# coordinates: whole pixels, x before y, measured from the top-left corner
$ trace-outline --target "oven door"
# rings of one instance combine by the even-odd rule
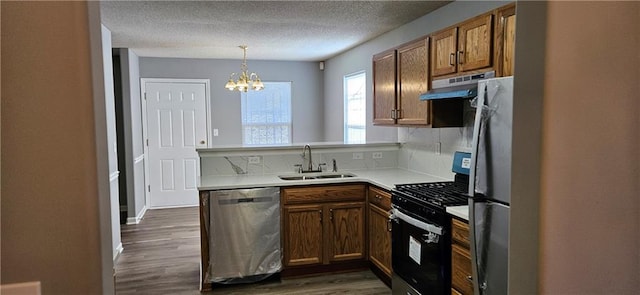
[[[447,238],[445,224],[433,224],[427,220],[398,208],[394,207],[392,211],[392,264],[394,272],[393,294],[450,294],[450,252],[449,248],[450,238]]]

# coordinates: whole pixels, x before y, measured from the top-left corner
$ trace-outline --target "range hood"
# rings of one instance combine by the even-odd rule
[[[432,89],[427,92],[420,95],[419,100],[425,100],[450,99],[467,99],[475,97],[477,94],[477,82],[484,79],[496,77],[494,71],[489,72],[479,73],[455,77],[436,80],[432,80]]]

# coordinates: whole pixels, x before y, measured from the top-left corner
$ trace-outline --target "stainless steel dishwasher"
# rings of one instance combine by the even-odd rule
[[[209,278],[212,283],[227,284],[247,283],[260,281],[280,272],[282,266],[281,262],[282,258],[280,240],[280,187],[263,188],[211,191],[210,199],[209,255],[210,259]]]

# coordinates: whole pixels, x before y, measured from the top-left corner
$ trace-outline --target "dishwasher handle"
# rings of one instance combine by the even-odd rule
[[[245,203],[258,203],[273,202],[273,198],[271,197],[249,197],[245,198],[241,198],[223,199],[218,199],[218,204],[221,205],[235,205]]]

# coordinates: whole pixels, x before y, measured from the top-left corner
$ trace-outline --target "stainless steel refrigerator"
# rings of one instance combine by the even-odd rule
[[[478,96],[475,101],[476,107],[476,114],[474,123],[469,188],[469,213],[472,265],[474,288],[475,294],[505,295],[508,293],[509,223],[511,192],[511,179],[512,163],[511,159],[512,133],[513,85],[513,77],[507,77],[483,80],[478,82]]]

